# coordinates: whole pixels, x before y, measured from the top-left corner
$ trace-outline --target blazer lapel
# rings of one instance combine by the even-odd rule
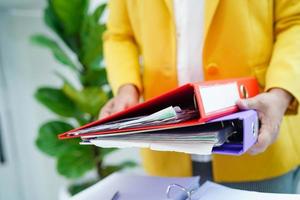
[[[205,9],[204,26],[204,41],[205,41],[211,24],[216,10],[219,3],[219,0],[205,0]]]
[[[171,16],[172,20],[174,20],[174,13],[173,4],[173,0],[164,0],[169,11]]]

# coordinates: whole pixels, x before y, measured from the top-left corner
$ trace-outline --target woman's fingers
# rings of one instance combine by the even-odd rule
[[[257,143],[252,147],[248,150],[249,154],[255,155],[263,152],[275,141],[278,136],[281,122],[283,115],[289,104],[291,97],[284,91],[280,89],[273,89],[268,92],[260,94],[254,97],[247,99],[239,100],[237,103],[238,107],[242,110],[255,109],[258,113],[261,124],[261,127],[259,131]]]
[[[101,110],[99,115],[99,119],[105,118],[106,117],[110,115],[111,115],[113,106],[114,106],[114,99],[109,100],[106,104],[105,104]]]

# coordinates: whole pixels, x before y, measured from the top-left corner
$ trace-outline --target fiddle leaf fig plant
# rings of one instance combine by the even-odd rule
[[[98,177],[94,180],[90,180],[79,185],[72,185],[70,188],[72,194],[76,193],[114,172],[127,167],[132,167],[136,165],[133,161],[128,161],[115,165],[105,165],[103,161],[105,160],[106,156],[117,150],[113,148],[107,149],[100,148],[93,146],[79,145],[79,139],[61,140],[57,139],[59,134],[93,121],[97,119],[99,111],[102,107],[112,96],[107,80],[105,67],[103,65],[103,48],[102,35],[106,28],[104,24],[100,20],[106,8],[106,4],[99,5],[93,12],[89,12],[89,0],[48,0],[46,9],[44,11],[44,22],[52,31],[55,35],[36,34],[31,37],[31,42],[49,50],[58,63],[67,68],[76,76],[78,81],[77,87],[72,83],[60,72],[56,72],[57,77],[62,81],[61,87],[47,86],[41,87],[37,89],[34,95],[36,100],[57,116],[57,118],[42,124],[39,129],[36,144],[39,149],[44,153],[57,159],[57,172],[67,178],[76,179],[80,178],[88,172],[92,170],[96,170]]]

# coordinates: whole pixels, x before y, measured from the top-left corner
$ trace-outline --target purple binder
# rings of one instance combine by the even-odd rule
[[[238,134],[240,137],[238,140],[224,143],[223,145],[216,147],[213,148],[213,153],[215,154],[236,155],[240,155],[246,152],[250,147],[256,143],[258,135],[259,126],[259,122],[257,112],[253,110],[246,110],[248,111],[243,111],[229,115],[210,121],[211,122],[233,122],[235,126],[238,126]]]

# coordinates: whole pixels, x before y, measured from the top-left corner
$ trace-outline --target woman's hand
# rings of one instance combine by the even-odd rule
[[[123,110],[127,108],[135,105],[138,104],[140,95],[139,94],[138,90],[134,85],[130,84],[126,84],[121,87],[120,88],[117,95],[109,101],[106,104],[101,110],[99,117],[100,119],[108,116],[112,114]]]
[[[285,112],[289,105],[292,99],[292,95],[286,91],[278,88],[274,88],[268,92],[262,93],[252,98],[247,99],[238,101],[237,104],[239,108],[245,110],[249,109],[253,109],[257,111],[261,124],[259,132],[258,139],[257,143],[249,149],[248,153],[254,155],[265,151],[268,147],[270,145],[275,141],[278,136],[281,122]]]

